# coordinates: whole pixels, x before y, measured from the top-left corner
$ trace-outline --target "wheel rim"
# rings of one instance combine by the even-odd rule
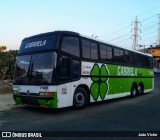
[[[140,85],[138,88],[139,95],[140,94],[142,93],[142,89]]]
[[[136,90],[134,86],[132,93],[133,96],[137,95],[136,94]]]
[[[78,104],[82,104],[84,101],[84,97],[82,93],[77,93],[75,97],[76,101]]]

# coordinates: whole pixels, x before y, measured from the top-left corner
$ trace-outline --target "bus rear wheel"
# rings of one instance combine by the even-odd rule
[[[87,93],[85,89],[83,88],[80,88],[76,89],[76,90],[74,94],[73,101],[73,107],[77,109],[78,109],[82,108],[86,106],[89,100],[88,99]]]
[[[143,95],[144,93],[144,88],[142,84],[139,84],[138,87],[138,91],[139,95]]]
[[[138,92],[136,84],[133,84],[131,88],[131,97],[136,97],[134,96],[138,95]]]

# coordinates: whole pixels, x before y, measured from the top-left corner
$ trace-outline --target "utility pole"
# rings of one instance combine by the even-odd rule
[[[160,45],[160,14],[158,14],[159,21],[158,24],[158,30],[157,41],[157,45]]]
[[[134,24],[134,28],[132,28],[131,33],[133,29],[134,31],[134,32],[132,36],[131,35],[131,39],[133,36],[133,42],[132,47],[134,50],[138,50],[140,48],[136,48],[138,47],[138,39],[140,36],[138,34],[138,29],[141,33],[141,31],[138,26],[140,24],[141,24],[138,20],[137,15],[135,21],[132,22],[131,25],[132,27],[132,23]]]

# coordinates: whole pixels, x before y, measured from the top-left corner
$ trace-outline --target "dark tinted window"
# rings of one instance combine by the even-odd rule
[[[59,77],[66,78],[71,77],[71,68],[70,70],[71,66],[70,59],[66,57],[63,56],[59,58],[58,63],[57,72],[59,76]]]
[[[73,78],[75,79],[79,78],[80,74],[81,67],[80,66],[80,62],[76,60],[73,60]]]
[[[148,64],[149,68],[153,68],[153,58],[148,57],[148,60],[149,64],[148,62],[149,66]]]
[[[100,45],[100,58],[104,60],[108,59],[107,58],[107,52],[106,54],[107,50],[106,45]]]
[[[141,55],[140,54],[136,54],[135,52],[134,57],[134,61],[135,65],[140,66],[141,66]]]
[[[117,62],[124,63],[125,62],[124,51],[117,48],[114,48],[114,61]]]
[[[97,43],[94,43],[87,40],[82,40],[82,54],[84,58],[93,59],[98,59],[98,48]]]
[[[153,59],[151,57],[143,56],[142,59],[142,66],[150,68],[153,68]]]
[[[125,59],[124,52],[123,50],[119,50],[119,62],[124,63],[125,63]]]
[[[50,53],[43,53],[37,54],[33,54],[32,57],[30,72],[31,76],[30,81],[31,84],[35,84],[39,83],[40,84],[51,83],[53,71],[54,69],[55,60],[54,53],[52,52],[48,52]]]
[[[115,48],[114,49],[114,60],[115,62],[119,62],[119,49]]]
[[[97,43],[91,43],[91,59],[96,59],[97,61],[98,57],[98,48]]]
[[[67,36],[63,37],[63,38],[61,50],[68,53],[76,56],[80,56],[79,41],[79,39],[75,37],[72,37]]]
[[[134,54],[131,52],[125,51],[127,52],[126,56],[126,60],[128,64],[132,64],[133,66],[134,62]]]
[[[14,82],[16,84],[46,84],[55,83],[55,80],[52,79],[52,77],[54,73],[55,63],[56,53],[52,52],[48,52],[46,53],[39,53],[30,55],[18,56],[17,58],[16,65],[16,69],[15,73]]]
[[[125,62],[128,63],[129,55],[128,51],[125,51]]]
[[[91,52],[90,45],[90,41],[84,40],[82,40],[82,54],[84,58],[89,58],[90,60],[91,56]]]
[[[104,45],[100,45],[100,58],[104,60],[111,60],[112,58],[112,47]]]
[[[147,57],[146,56],[142,56],[142,66],[147,67]]]
[[[112,58],[112,47],[108,47],[107,45],[107,60],[111,60]]]
[[[15,75],[14,82],[16,83],[20,83],[18,82],[25,84],[29,83],[28,82],[28,77],[27,77],[29,70],[30,63],[31,59],[31,55],[27,55],[23,56],[18,56],[16,59],[16,66]]]

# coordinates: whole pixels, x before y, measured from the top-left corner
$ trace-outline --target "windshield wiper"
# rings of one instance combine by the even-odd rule
[[[28,79],[29,81],[31,77],[32,79],[33,75],[32,76],[33,68],[33,63],[30,62],[27,74]]]

